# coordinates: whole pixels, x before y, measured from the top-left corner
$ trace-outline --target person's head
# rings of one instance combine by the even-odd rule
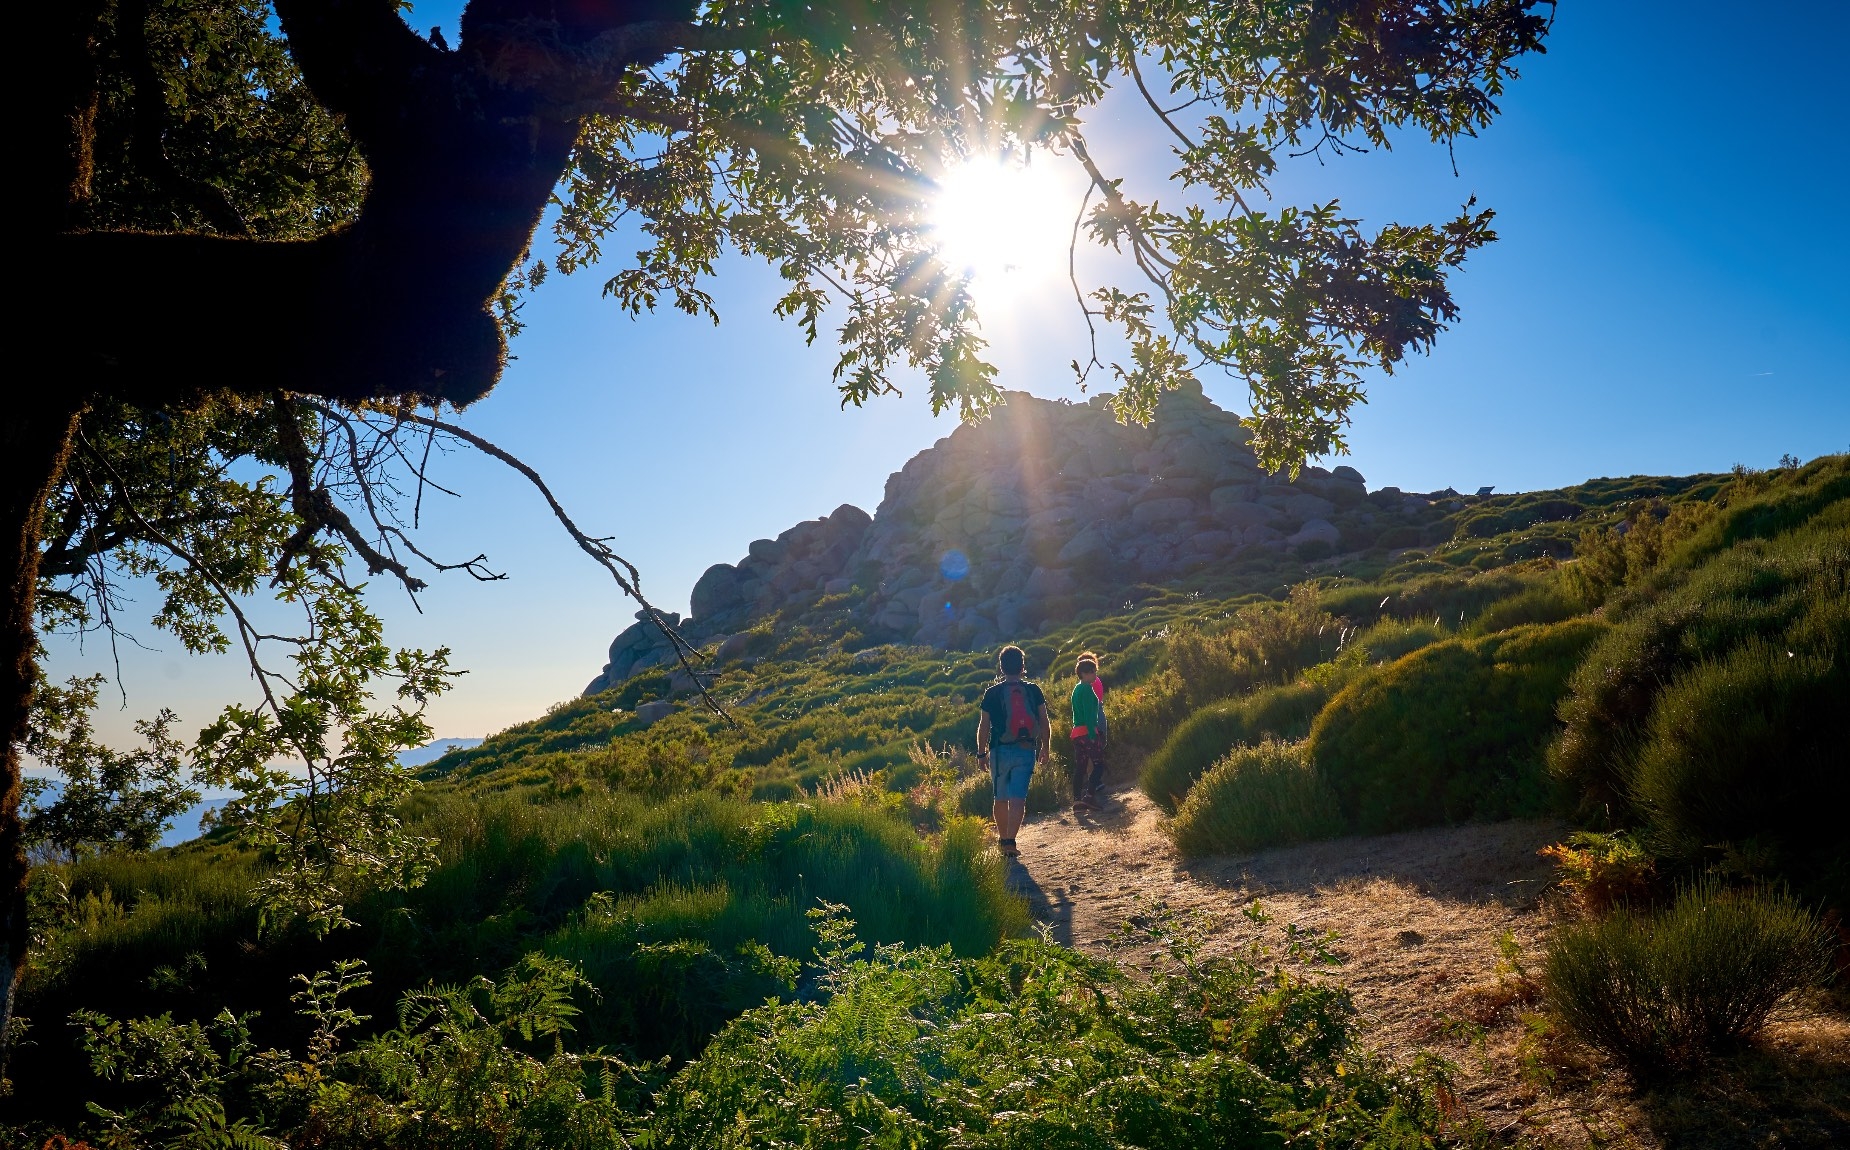
[[[1014,645],[1004,646],[999,655],[998,664],[1000,670],[1003,675],[1012,677],[1022,675],[1025,668],[1025,655],[1021,648]]]
[[[1088,651],[1082,653],[1078,658],[1075,665],[1076,676],[1082,681],[1090,682],[1098,676],[1098,657],[1093,653]]]

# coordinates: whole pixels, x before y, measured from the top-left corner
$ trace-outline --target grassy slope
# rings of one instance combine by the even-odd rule
[[[908,749],[914,742],[967,744],[973,737],[973,702],[993,677],[993,652],[948,652],[893,645],[867,646],[848,610],[852,597],[844,594],[765,631],[756,660],[722,667],[714,689],[740,726],[733,728],[687,701],[676,714],[644,731],[632,716],[635,706],[669,695],[667,672],[646,673],[613,691],[560,704],[542,718],[499,733],[480,746],[449,754],[427,769],[433,782],[467,791],[537,788],[550,791],[595,779],[649,794],[708,787],[764,798],[789,797],[833,773],[885,769],[897,786],[912,779]],[[1152,677],[1159,667],[1169,629],[1191,622],[1211,626],[1245,603],[1278,595],[1306,578],[1324,583],[1324,606],[1354,624],[1433,618],[1451,629],[1532,588],[1535,565],[1569,553],[1580,530],[1611,525],[1649,499],[1707,499],[1723,486],[1726,476],[1681,478],[1602,479],[1559,491],[1460,500],[1439,527],[1449,541],[1425,550],[1377,551],[1309,564],[1281,555],[1256,552],[1172,586],[1128,586],[1121,610],[1094,617],[1096,609],[1081,611],[1075,621],[1023,640],[1032,673],[1059,679],[1075,653],[1089,648],[1104,655],[1106,679],[1120,693]]]
[[[299,939],[260,940],[241,896],[252,862],[209,842],[141,859],[100,860],[45,879],[51,942],[30,974],[25,1010],[40,1020],[41,1057],[19,1065],[21,1097],[82,1079],[56,1020],[75,1007],[206,1017],[223,1005],[284,1017],[287,976],[355,953],[369,956],[381,976],[367,1005],[383,1016],[401,988],[497,971],[528,948],[580,959],[608,996],[586,1021],[585,1036],[652,1055],[695,1050],[722,1020],[776,984],[742,944],[754,939],[787,956],[804,954],[812,939],[802,913],[819,898],[847,904],[869,938],[952,944],[970,954],[1026,927],[969,825],[921,841],[900,809],[749,801],[800,799],[830,776],[877,769],[895,791],[919,781],[913,744],[969,743],[974,699],[991,679],[992,655],[866,644],[842,596],[764,629],[755,659],[722,668],[715,687],[736,727],[685,702],[672,716],[645,730],[632,717],[637,703],[668,696],[668,676],[651,673],[595,698],[577,699],[432,765],[410,815],[440,840],[443,863],[427,887],[409,896],[361,898],[353,910],[364,926],[312,945]],[[1081,648],[1103,653],[1119,730],[1151,746],[1170,732],[1178,703],[1161,667],[1168,633],[1184,623],[1211,628],[1244,605],[1317,580],[1324,608],[1360,627],[1393,620],[1448,632],[1525,601],[1580,530],[1614,524],[1647,499],[1707,499],[1727,477],[1599,480],[1563,491],[1456,501],[1431,548],[1369,553],[1312,563],[1262,552],[1173,586],[1127,588],[1121,610],[1084,609],[1073,622],[1023,642],[1037,674],[1060,668]]]

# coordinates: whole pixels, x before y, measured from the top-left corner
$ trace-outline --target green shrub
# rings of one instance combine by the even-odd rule
[[[1444,1080],[1430,1062],[1406,1073],[1392,1072],[1354,1045],[1352,1005],[1346,993],[1240,957],[1202,957],[1183,948],[1184,961],[1141,979],[1116,966],[1039,940],[1009,943],[989,958],[959,961],[939,952],[894,949],[865,958],[825,955],[818,979],[830,992],[819,1004],[760,1007],[736,1021],[663,1089],[650,1130],[664,1145],[693,1148],[762,1146],[1071,1147],[1141,1147],[1157,1150],[1310,1144],[1330,1148],[1431,1146],[1445,1138]]]
[[[227,890],[235,867],[195,867],[184,852],[72,869],[77,911],[56,928],[23,996],[27,1015],[56,1021],[81,1006],[118,1016],[168,1012],[185,1019],[262,1009],[259,1038],[280,1041],[276,991],[293,975],[357,955],[371,963],[375,986],[359,995],[358,1009],[388,1019],[398,994],[429,982],[462,983],[537,950],[577,961],[605,992],[578,1021],[584,1040],[646,1057],[691,1056],[733,1015],[779,990],[755,947],[802,955],[815,943],[804,909],[820,899],[852,907],[868,941],[952,946],[958,954],[977,955],[1028,929],[1027,913],[976,823],[954,822],[929,843],[918,836],[903,813],[835,803],[755,804],[703,793],[654,804],[635,796],[594,794],[546,803],[453,795],[431,800],[417,828],[438,841],[439,865],[417,891],[355,899],[352,914],[363,925],[324,938],[257,938],[247,890]],[[8,1066],[22,1097],[53,1111],[81,1109],[82,1060],[61,1025],[39,1030],[35,1057]],[[157,979],[161,967],[185,971],[193,954],[196,977]]]
[[[1448,634],[1442,627],[1426,619],[1409,620],[1386,618],[1363,631],[1351,641],[1351,645],[1365,652],[1371,662],[1392,662],[1413,651],[1444,639]]]
[[[1167,640],[1165,653],[1168,670],[1174,675],[1181,694],[1190,706],[1196,707],[1238,694],[1250,688],[1259,678],[1260,668],[1242,651],[1244,635],[1230,630],[1205,631],[1193,624],[1174,628]]]
[[[1244,692],[1256,684],[1289,682],[1305,669],[1331,658],[1337,650],[1344,625],[1320,606],[1318,588],[1308,583],[1295,586],[1283,602],[1263,601],[1239,607],[1226,625],[1209,630],[1189,623],[1173,627],[1166,644],[1166,660],[1191,705],[1197,707]]]
[[[1173,670],[1166,668],[1144,682],[1127,689],[1115,688],[1108,700],[1111,737],[1116,744],[1143,747],[1160,745],[1189,714],[1187,695],[1180,678]]]
[[[1491,603],[1477,616],[1468,621],[1468,630],[1474,634],[1489,634],[1528,624],[1550,624],[1570,619],[1587,611],[1588,603],[1561,579],[1547,579],[1514,596]]]
[[[1816,916],[1786,894],[1726,889],[1707,879],[1683,890],[1669,909],[1655,915],[1621,908],[1605,918],[1561,927],[1549,941],[1545,970],[1546,1003],[1571,1031],[1647,1078],[1740,1043],[1759,1031],[1773,1007],[1788,993],[1818,981],[1830,970],[1831,938]]]
[[[1236,747],[1195,781],[1168,828],[1182,854],[1190,857],[1249,852],[1269,847],[1338,836],[1344,831],[1344,823],[1334,795],[1311,764],[1305,745],[1268,740],[1254,747]]]
[[[1311,752],[1319,770],[1337,795],[1350,826],[1361,833],[1381,833],[1461,821],[1541,814],[1551,808],[1552,795],[1543,767],[1543,753],[1558,728],[1553,711],[1581,655],[1605,627],[1598,621],[1583,619],[1546,626],[1525,626],[1477,639],[1453,639],[1431,645],[1363,676],[1335,696],[1316,718],[1310,733]]]
[[[1033,1147],[1134,1146],[1157,1150],[1308,1144],[1339,1150],[1452,1144],[1457,1118],[1444,1065],[1427,1058],[1397,1069],[1356,1045],[1354,1007],[1344,988],[1304,978],[1260,947],[1233,957],[1203,957],[1195,940],[1152,933],[1149,940],[1170,957],[1148,977],[1039,939],[1013,942],[984,957],[958,957],[947,948],[863,947],[839,906],[810,911],[818,941],[811,965],[761,954],[781,979],[806,986],[801,1001],[761,1004],[729,1024],[701,1054],[674,1074],[585,1047],[580,1003],[597,991],[571,963],[529,953],[498,979],[418,988],[397,1000],[396,1023],[358,1042],[353,998],[369,981],[364,964],[346,963],[297,982],[295,1041],[263,1050],[244,1019],[223,1015],[206,1025],[159,1016],[120,1018],[89,1011],[76,1020],[92,1064],[77,1088],[92,1100],[83,1127],[64,1131],[109,1146],[314,1146],[332,1150],[427,1150],[432,1146],[541,1150],[618,1150],[622,1147]],[[1279,957],[1297,966],[1329,956],[1296,934]]]
[[[1795,470],[1774,474],[1741,471],[1716,500],[1721,510],[1704,521],[1686,540],[1675,546],[1669,558],[1671,566],[1686,567],[1747,540],[1770,539],[1803,527],[1841,531],[1850,529],[1850,455],[1822,456]]]
[[[1190,716],[1144,763],[1139,781],[1144,794],[1173,814],[1197,778],[1235,746],[1256,744],[1268,738],[1290,739],[1303,737],[1328,694],[1323,688],[1308,682],[1258,691],[1244,698],[1211,705]]]
[[[1626,517],[1622,523],[1600,530],[1583,530],[1574,546],[1575,562],[1566,572],[1579,598],[1597,604],[1626,584],[1643,580],[1716,514],[1714,504],[1704,502],[1686,503],[1673,507],[1656,498]]]
[[[1550,752],[1550,767],[1579,800],[1583,817],[1640,827],[1655,850],[1687,865],[1719,860],[1760,877],[1784,877],[1840,906],[1850,899],[1850,842],[1841,832],[1839,812],[1850,807],[1843,748],[1850,745],[1850,531],[1825,526],[1802,529],[1771,540],[1749,539],[1711,557],[1649,599],[1640,600],[1587,656],[1561,709],[1566,726]]]
[[[1364,625],[1392,619],[1452,626],[1477,617],[1495,603],[1523,594],[1535,585],[1537,575],[1527,567],[1483,572],[1455,571],[1407,576],[1380,582],[1346,584],[1324,591],[1320,603],[1330,613]]]
[[[1757,638],[1733,649],[1720,659],[1696,664],[1658,694],[1636,762],[1630,797],[1652,830],[1655,846],[1681,858],[1695,858],[1708,843],[1747,843],[1777,829],[1802,845],[1842,834],[1850,806],[1832,780],[1842,778],[1850,751],[1850,680],[1843,658],[1785,651]]]

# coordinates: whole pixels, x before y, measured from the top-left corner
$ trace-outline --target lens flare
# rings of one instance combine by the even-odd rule
[[[1032,165],[990,158],[975,158],[948,170],[939,182],[939,192],[930,214],[931,235],[945,264],[969,277],[974,287],[1021,286],[1052,275],[1064,266],[1072,210],[1050,163]]]

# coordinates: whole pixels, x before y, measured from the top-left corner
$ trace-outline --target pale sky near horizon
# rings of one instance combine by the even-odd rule
[[[1497,211],[1500,242],[1476,254],[1452,283],[1464,314],[1433,352],[1370,384],[1370,403],[1355,413],[1350,459],[1375,487],[1537,490],[1606,475],[1691,473],[1850,450],[1850,259],[1840,110],[1850,89],[1840,52],[1850,39],[1850,6],[1825,0],[1749,6],[1704,2],[1566,0],[1544,56],[1528,61],[1484,136],[1457,144],[1455,177],[1444,151],[1409,140],[1392,154],[1298,161],[1279,182],[1279,203],[1336,195],[1368,224],[1442,219],[1472,194]],[[833,346],[804,347],[799,330],[768,315],[777,280],[764,267],[730,257],[713,285],[723,325],[665,312],[631,321],[600,297],[596,273],[554,279],[531,300],[507,377],[463,422],[538,466],[587,531],[614,536],[662,607],[684,611],[689,586],[710,563],[739,559],[749,543],[849,501],[873,511],[887,475],[955,426],[928,413],[921,388],[843,413],[829,380]],[[397,645],[449,645],[469,676],[430,710],[438,737],[484,736],[578,693],[635,607],[556,528],[524,481],[492,461],[455,454],[439,474],[465,498],[437,504],[423,547],[454,559],[483,552],[511,578],[494,584],[438,575],[419,613],[381,579],[373,596]],[[169,705],[192,730],[252,691],[236,659],[187,657],[144,622],[121,652],[129,706],[98,715],[104,734],[125,742],[131,721]],[[1063,277],[1047,276],[988,325],[1004,387],[1076,398],[1067,367],[1083,333]],[[1154,185],[1169,154],[1158,137],[1105,111],[1091,126],[1103,150]],[[108,648],[53,639],[52,674],[112,669]],[[417,28],[453,23],[458,0],[420,0],[409,18]],[[1225,408],[1245,410],[1243,384],[1209,377],[1207,393]]]

